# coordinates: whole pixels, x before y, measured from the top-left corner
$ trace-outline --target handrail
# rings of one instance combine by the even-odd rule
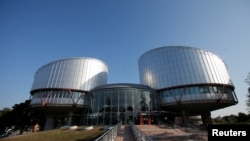
[[[132,121],[130,121],[129,124],[132,129],[134,135],[137,141],[153,141],[153,139],[148,136],[144,133],[138,128],[136,127]]]
[[[121,122],[118,123],[118,124],[113,127],[111,127],[107,130],[109,131],[107,131],[102,135],[96,139],[94,140],[97,141],[114,141],[118,133],[118,131],[119,131],[121,126]]]

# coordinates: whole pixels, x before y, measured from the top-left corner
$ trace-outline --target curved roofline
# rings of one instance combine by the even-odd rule
[[[114,83],[110,84],[106,84],[102,85],[96,87],[89,91],[101,89],[118,88],[129,88],[127,87],[134,88],[147,89],[154,90],[154,89],[146,85],[133,83]]]
[[[44,66],[43,64],[40,68],[38,68],[36,72],[37,72],[44,67],[55,62],[60,61],[66,60],[81,59],[95,60],[99,62],[100,62],[106,66],[108,70],[108,65],[103,61],[102,60],[90,57],[69,57],[67,58],[57,59],[48,63],[47,62]]]
[[[157,50],[159,50],[163,48],[177,48],[175,47],[182,48],[189,48],[193,49],[202,50],[210,53],[218,57],[225,63],[225,62],[221,57],[214,53],[210,51],[196,47],[187,46],[181,45],[171,45],[167,46],[163,46],[151,49],[145,52],[140,56],[138,60],[139,60],[145,55],[150,52]]]

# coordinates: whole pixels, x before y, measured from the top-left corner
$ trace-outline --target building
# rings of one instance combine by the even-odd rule
[[[236,95],[234,91],[234,85],[229,75],[227,67],[224,61],[216,55],[210,52],[197,48],[178,46],[171,46],[167,47],[162,47],[150,50],[143,54],[139,59],[140,84],[147,85],[157,90],[160,97],[161,97],[159,102],[162,108],[169,111],[174,111],[182,114],[184,123],[188,123],[188,116],[201,115],[204,123],[210,124],[211,122],[210,110],[211,111],[230,106],[238,103]]]
[[[74,123],[71,122],[80,120],[72,120],[72,118],[80,119],[82,111],[86,111],[89,107],[90,103],[89,97],[87,96],[87,92],[97,86],[107,84],[108,67],[105,63],[99,60],[91,58],[68,58],[54,61],[43,66],[36,72],[32,88],[30,93],[32,97],[31,102],[31,106],[38,109],[43,110],[47,115],[45,130],[53,128],[54,126],[55,119],[61,116],[62,117],[68,114],[68,124],[78,124],[80,122]]]
[[[155,98],[156,94],[156,91],[147,86],[138,84],[119,83],[115,84],[109,84],[100,86],[95,88],[90,92],[93,98],[91,118],[86,118],[90,120],[92,125],[100,124],[107,125],[112,125],[116,124],[121,121],[125,124],[128,124],[129,121],[132,121],[137,124],[151,124],[151,120],[152,116],[151,112],[157,107],[157,102]]]
[[[238,102],[235,92],[233,83],[229,75],[225,62],[218,56],[210,52],[197,48],[178,46],[167,46],[150,50],[141,55],[138,62],[140,79],[140,84],[125,83],[107,84],[108,67],[105,63],[97,59],[89,58],[72,58],[57,60],[43,66],[36,72],[34,82],[30,93],[32,97],[31,104],[32,108],[42,109],[47,115],[45,130],[53,128],[56,117],[67,117],[66,125],[112,125],[121,121],[125,124],[132,120],[135,124],[159,124],[167,122],[174,122],[181,120],[183,124],[198,123],[201,116],[203,124],[212,124],[210,113],[211,111],[237,104]]]

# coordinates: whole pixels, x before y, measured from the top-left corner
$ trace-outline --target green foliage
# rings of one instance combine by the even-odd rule
[[[30,100],[26,100],[25,102],[19,104],[15,104],[12,108],[13,109],[5,108],[0,111],[0,133],[4,132],[5,128],[8,127],[15,127],[18,129],[22,130],[26,127],[28,127],[33,125],[36,123],[40,123],[38,124],[43,125],[45,122],[45,116],[42,111],[37,111],[31,108],[30,105]]]
[[[217,117],[213,119],[214,124],[250,124],[250,114],[247,115],[247,114],[239,112],[238,115],[232,115],[234,114],[227,116],[221,117]]]
[[[246,99],[247,110],[250,115],[250,87],[248,89],[248,93],[246,94],[247,100]],[[246,83],[250,86],[250,72],[245,80]]]
[[[56,129],[47,131],[35,132],[28,133],[26,134],[9,137],[4,138],[0,141],[92,141],[94,140],[104,133],[105,131],[102,126],[95,126],[94,129],[90,130],[68,130]]]
[[[0,110],[0,117],[4,116],[10,112],[12,110],[9,108],[5,108],[2,110]]]
[[[225,119],[226,123],[233,124],[233,123],[237,123],[238,119],[237,121],[237,116],[235,115],[232,115],[228,116],[224,116],[224,121]]]

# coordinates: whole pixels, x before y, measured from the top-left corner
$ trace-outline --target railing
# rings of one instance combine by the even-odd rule
[[[119,123],[113,127],[110,127],[105,133],[95,140],[96,141],[114,141],[119,131],[121,126],[121,122]]]
[[[152,139],[141,131],[141,130],[136,127],[133,122],[130,121],[129,124],[132,129],[134,135],[137,141],[153,141],[153,139]]]

